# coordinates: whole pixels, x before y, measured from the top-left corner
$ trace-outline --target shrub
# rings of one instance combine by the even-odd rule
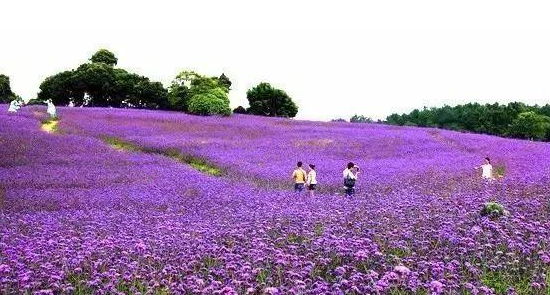
[[[247,110],[242,106],[239,106],[233,110],[233,113],[240,114],[248,114]]]
[[[495,201],[491,201],[484,204],[482,209],[480,213],[481,213],[482,216],[487,216],[493,218],[497,218],[502,216],[507,215],[508,212],[505,210],[503,206]]]
[[[227,116],[231,115],[231,110],[228,101],[223,99],[211,92],[203,92],[195,95],[191,97],[189,104],[189,112],[193,114],[206,116],[211,115],[222,115]]]

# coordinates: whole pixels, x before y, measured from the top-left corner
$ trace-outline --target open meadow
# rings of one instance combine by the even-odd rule
[[[433,129],[338,122],[318,122],[239,115],[228,117],[200,117],[175,112],[98,108],[59,108],[59,122],[46,121],[45,107],[26,107],[16,114],[0,113],[0,294],[454,294],[550,294],[550,144]],[[320,189],[315,197],[293,193],[291,175],[297,161],[316,164]],[[342,171],[350,160],[362,167],[354,198],[343,197]],[[489,155],[499,175],[495,181],[482,181],[477,166]],[[481,216],[483,204],[495,200],[508,211],[502,216]]]

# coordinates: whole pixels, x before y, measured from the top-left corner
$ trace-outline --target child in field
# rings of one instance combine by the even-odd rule
[[[307,175],[307,179],[306,184],[308,188],[310,196],[313,197],[316,189],[317,183],[316,176],[315,165],[313,164],[309,164],[309,167],[310,169]]]
[[[354,195],[355,191],[355,185],[359,172],[359,167],[354,164],[355,163],[349,162],[346,169],[343,171],[344,187],[346,196],[351,197]]]
[[[299,161],[295,170],[293,171],[292,178],[294,181],[294,191],[298,193],[303,191],[306,180],[306,171],[302,168],[302,164],[303,165],[301,161]]]
[[[478,169],[482,169],[482,178],[485,179],[489,180],[493,179],[493,168],[491,164],[491,161],[489,157],[486,157],[484,161],[484,164],[478,167],[475,168]]]

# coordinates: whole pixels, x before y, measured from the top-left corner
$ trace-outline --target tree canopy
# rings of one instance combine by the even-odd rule
[[[266,116],[289,117],[295,117],[298,111],[298,108],[287,93],[282,90],[274,88],[268,83],[263,82],[247,91],[247,97],[250,106],[247,111],[248,113],[256,115]]]
[[[215,77],[207,77],[192,71],[182,71],[171,84],[169,97],[171,101],[176,103],[182,109],[192,114],[203,115],[231,115],[228,95],[230,82],[225,81]]]
[[[520,113],[512,122],[509,128],[508,134],[514,137],[526,139],[530,139],[541,140],[548,139],[550,128],[550,117],[544,115],[538,114],[533,111],[529,111]]]
[[[1,74],[0,75],[0,103],[8,103],[15,98],[15,94],[12,92],[10,83],[10,79],[7,75]]]
[[[114,66],[117,64],[118,60],[114,54],[115,53],[113,53],[106,49],[101,49],[91,56],[90,61],[93,63],[103,63],[107,65]]]
[[[38,99],[44,100],[51,99],[56,105],[68,105],[72,103],[76,106],[119,107],[165,109],[169,108],[168,92],[160,82],[152,82],[146,77],[115,67],[117,60],[113,53],[103,49],[97,52],[90,58],[90,62],[81,65],[75,69],[62,72],[46,78],[41,84]]]

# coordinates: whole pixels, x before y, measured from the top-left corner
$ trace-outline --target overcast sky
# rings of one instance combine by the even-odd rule
[[[75,68],[89,58],[98,48],[107,48],[117,55],[120,67],[142,74],[167,86],[180,70],[193,70],[210,75],[226,74],[233,82],[230,98],[233,107],[246,103],[246,90],[260,82],[265,81],[285,90],[300,107],[298,118],[327,120],[334,118],[348,118],[355,113],[381,119],[394,112],[405,112],[424,106],[452,105],[469,102],[500,102],[519,101],[542,104],[550,103],[550,1],[467,1],[435,1],[288,1],[158,1],[51,1],[3,0],[0,6],[0,72],[10,76],[13,90],[25,98],[35,97],[41,80],[60,71]]]

